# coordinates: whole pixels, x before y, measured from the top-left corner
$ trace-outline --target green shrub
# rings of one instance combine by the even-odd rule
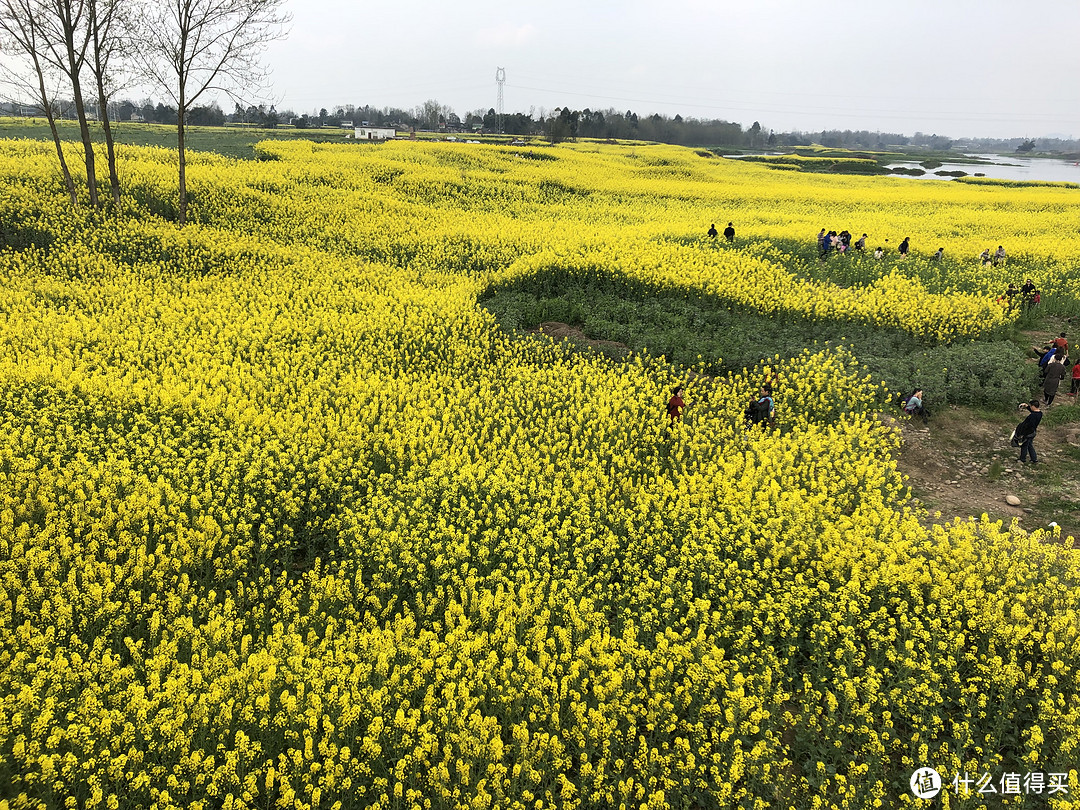
[[[642,283],[594,273],[577,275],[562,271],[517,280],[506,287],[488,289],[480,299],[508,331],[533,327],[545,321],[557,321],[580,327],[588,339],[625,343],[632,351],[664,356],[671,362],[719,375],[750,369],[768,357],[794,358],[804,348],[842,345],[850,350],[876,381],[882,381],[894,393],[922,386],[933,405],[958,404],[994,409],[1008,408],[1038,389],[1037,366],[1026,361],[1025,345],[1006,338],[941,345],[928,345],[903,332],[844,321],[811,320],[788,317],[781,319],[735,309],[707,295],[687,296],[685,291],[650,288]],[[852,265],[839,261],[837,267]]]

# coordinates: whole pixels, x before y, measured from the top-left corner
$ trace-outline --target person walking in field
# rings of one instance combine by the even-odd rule
[[[1032,279],[1028,278],[1020,289],[1020,291],[1023,301],[1023,307],[1030,310],[1039,301],[1039,292]]]
[[[1043,390],[1046,408],[1051,406],[1058,390],[1061,380],[1065,377],[1066,369],[1059,356],[1055,356],[1046,366],[1045,375],[1043,383]]]
[[[715,229],[715,224],[711,224],[707,234],[710,238],[714,238],[714,239],[718,236],[718,232],[716,228]]]
[[[1071,384],[1069,395],[1075,397],[1080,390],[1080,362],[1075,362],[1072,367]]]
[[[1068,357],[1069,351],[1069,346],[1065,332],[1061,332],[1058,337],[1053,340],[1051,344],[1054,347],[1058,349],[1058,356],[1064,359]]]
[[[901,243],[898,250],[900,255],[901,259],[906,259],[909,251],[909,237],[905,237]]]
[[[723,233],[725,238],[729,243],[733,243],[735,238],[735,230],[732,222],[729,222]]]
[[[933,258],[936,261],[940,261],[943,257],[944,251],[944,247],[939,247],[939,248],[934,255]]]
[[[1028,456],[1032,465],[1038,464],[1037,455],[1033,446],[1033,440],[1043,416],[1038,399],[1034,399],[1029,403],[1021,403],[1019,407],[1028,410],[1029,414],[1016,428],[1014,432],[1015,440],[1020,445],[1020,455],[1019,459],[1021,463],[1027,463]]]
[[[1005,299],[1007,306],[1010,311],[1017,305],[1019,291],[1014,283],[1010,283],[1005,293]]]
[[[771,386],[763,385],[760,389],[758,395],[750,402],[745,411],[745,415],[747,426],[763,424],[772,426],[775,418],[775,402],[772,396]]]
[[[685,389],[680,385],[675,388],[672,395],[667,404],[667,411],[669,418],[669,426],[673,426],[676,422],[681,422],[681,417],[686,405],[684,397],[685,393]]]
[[[821,244],[821,253],[820,257],[822,262],[824,262],[828,259],[829,253],[833,250],[835,243],[835,232],[831,231],[824,235]]]

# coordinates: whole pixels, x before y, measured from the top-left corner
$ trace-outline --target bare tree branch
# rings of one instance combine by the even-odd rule
[[[146,5],[145,24],[142,34],[143,74],[162,90],[176,106],[178,122],[179,179],[179,220],[182,225],[187,217],[186,159],[184,142],[186,117],[191,108],[208,92],[219,91],[234,97],[242,90],[263,87],[267,75],[259,67],[258,58],[270,42],[283,36],[290,17],[281,10],[284,0],[166,0]]]
[[[111,191],[114,203],[120,203],[120,189],[113,132],[108,110],[109,100],[116,91],[117,81],[116,66],[131,52],[126,48],[130,40],[128,33],[132,23],[124,13],[126,8],[120,0],[87,0],[89,17],[90,49],[89,67],[94,78],[98,99],[99,113],[105,137]]]
[[[10,81],[36,100],[48,121],[56,150],[63,178],[72,206],[77,206],[77,197],[73,179],[65,158],[54,114],[54,103],[56,96],[48,91],[49,66],[43,55],[44,48],[42,26],[44,13],[39,3],[34,0],[0,0],[0,44],[4,49],[20,55],[28,62],[36,79],[36,87],[28,80],[24,80],[20,72],[12,72]]]
[[[38,10],[37,17],[41,23],[39,43],[43,46],[39,51],[50,64],[65,75],[70,84],[80,128],[90,201],[95,208],[99,205],[93,144],[90,134],[81,80],[91,38],[88,22],[88,0],[37,0],[35,4]]]

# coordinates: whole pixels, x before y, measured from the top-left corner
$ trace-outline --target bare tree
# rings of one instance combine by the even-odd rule
[[[41,29],[45,57],[53,66],[64,74],[70,83],[83,146],[88,188],[91,206],[99,206],[95,162],[95,155],[89,127],[81,80],[91,39],[88,0],[39,0]]]
[[[9,69],[11,79],[20,91],[34,97],[48,121],[58,157],[65,186],[72,205],[77,205],[77,197],[73,179],[65,158],[59,133],[56,124],[54,110],[55,97],[48,89],[52,83],[47,62],[43,57],[44,39],[42,28],[42,9],[36,0],[0,0],[0,33],[4,50],[25,60],[26,66],[32,69],[34,79],[29,79],[18,69]]]
[[[110,101],[117,88],[117,64],[125,55],[125,49],[129,42],[130,19],[125,18],[123,12],[126,7],[120,0],[87,0],[91,52],[89,62],[89,67],[94,79],[97,93],[99,112],[105,138],[111,192],[115,204],[120,202],[120,189],[116,158],[114,138],[108,109]]]
[[[158,0],[146,5],[144,18],[145,26],[141,34],[143,61],[146,73],[174,102],[177,110],[179,167],[179,223],[185,224],[187,216],[185,125],[187,114],[202,96],[211,91],[224,92],[235,100],[241,92],[265,86],[266,76],[257,59],[270,42],[283,36],[289,16],[280,10],[284,0]]]
[[[436,100],[430,98],[422,105],[417,107],[415,111],[416,117],[422,121],[425,128],[432,130],[437,130],[439,126],[439,119],[445,107]]]

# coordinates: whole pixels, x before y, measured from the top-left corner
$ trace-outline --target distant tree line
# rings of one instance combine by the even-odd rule
[[[912,135],[868,130],[777,131],[765,129],[756,121],[749,127],[719,119],[706,120],[680,116],[669,117],[659,114],[641,116],[630,110],[574,110],[568,107],[503,114],[501,122],[494,108],[473,110],[460,117],[453,109],[432,99],[412,109],[363,105],[341,105],[300,114],[288,108],[278,113],[273,107],[239,107],[231,114],[207,111],[208,125],[217,125],[218,116],[231,124],[245,123],[271,127],[287,124],[300,128],[355,126],[363,125],[457,133],[501,133],[560,141],[578,138],[637,139],[688,146],[760,150],[787,149],[817,145],[839,149],[875,151],[902,149],[948,150],[953,147],[971,150],[1074,153],[1080,151],[1080,140],[1054,138],[970,139],[959,140],[918,131]]]
[[[764,129],[756,120],[748,129],[735,122],[655,115],[640,116],[632,111],[557,108],[549,112],[544,110],[503,114],[501,122],[494,108],[469,112],[462,118],[450,108],[432,99],[411,109],[350,104],[298,113],[292,109],[277,110],[274,105],[243,105],[237,101],[231,114],[224,112],[216,102],[191,107],[186,116],[187,124],[202,126],[246,125],[264,128],[287,126],[301,129],[360,125],[457,133],[500,133],[559,141],[581,138],[635,139],[689,146],[741,149],[788,149],[818,145],[838,149],[876,151],[899,149],[949,150],[954,147],[970,150],[1068,153],[1080,153],[1080,140],[1054,138],[972,139],[957,140],[917,131],[914,135],[867,130],[777,131]],[[109,116],[114,120],[177,124],[177,107],[150,99],[138,100],[109,101]],[[40,112],[36,106],[0,101],[0,115],[31,115]],[[73,101],[67,100],[53,103],[55,118],[75,118]],[[100,117],[95,103],[86,103],[92,117]]]

